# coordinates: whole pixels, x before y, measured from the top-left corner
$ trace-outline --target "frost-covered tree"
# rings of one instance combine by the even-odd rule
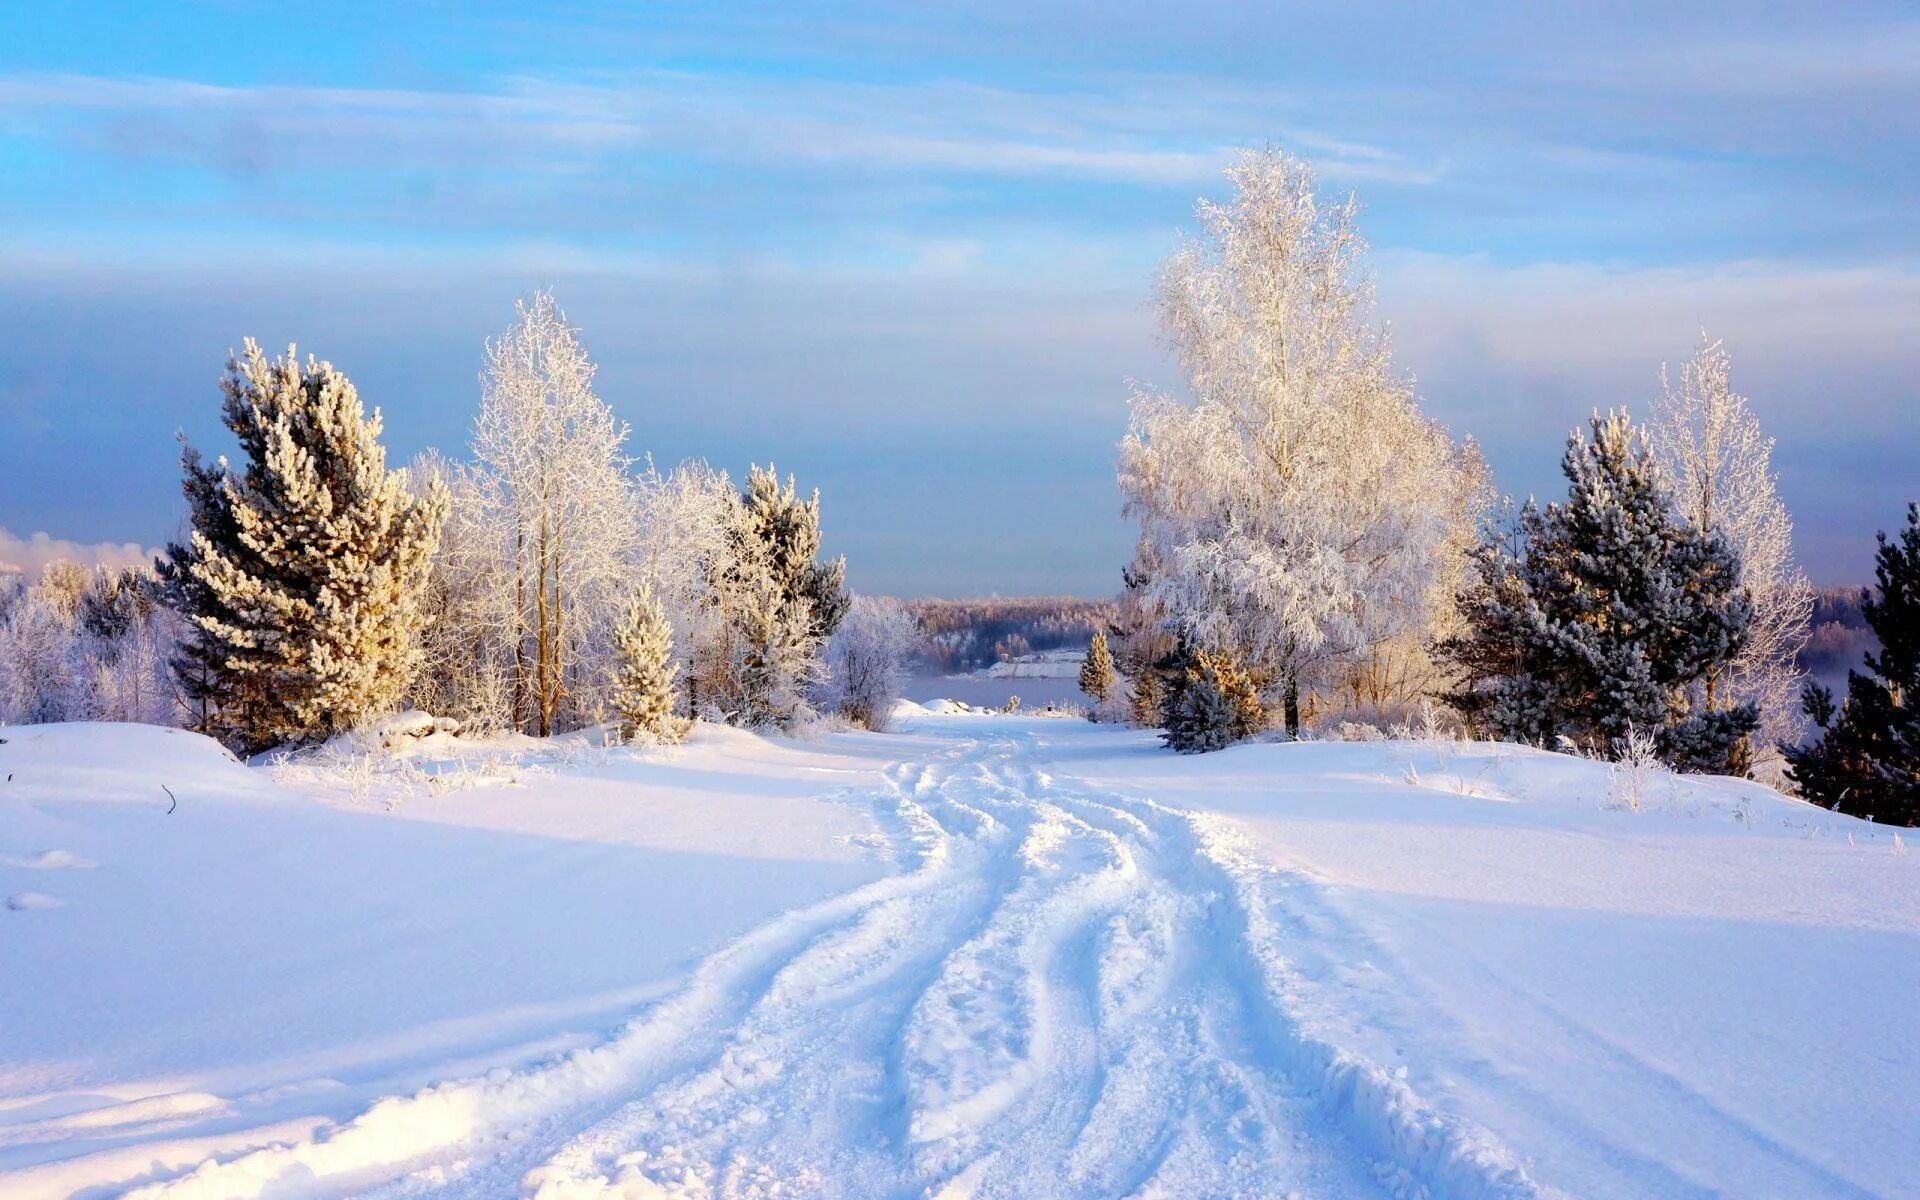
[[[615,628],[617,662],[612,704],[623,739],[643,738],[655,741],[678,741],[686,732],[686,723],[675,714],[676,680],[680,665],[674,654],[673,631],[662,607],[649,588],[643,585],[631,595]]]
[[[1167,626],[1198,645],[1230,648],[1260,684],[1281,694],[1289,730],[1298,733],[1302,692],[1336,689],[1391,646],[1414,654],[1445,625],[1470,552],[1486,476],[1478,454],[1424,417],[1372,320],[1370,284],[1362,274],[1353,200],[1323,208],[1307,164],[1272,150],[1246,153],[1226,172],[1236,191],[1228,204],[1200,203],[1203,238],[1182,247],[1162,268],[1157,294],[1161,325],[1179,356],[1194,402],[1136,392],[1120,459],[1119,482],[1153,563],[1145,597]]]
[[[410,466],[410,482],[418,496],[441,488],[450,498],[440,541],[422,596],[422,668],[408,697],[414,708],[457,719],[470,732],[495,732],[517,728],[513,704],[516,661],[518,609],[501,550],[505,544],[496,514],[482,498],[482,475],[470,465],[451,463],[434,451],[422,455]]]
[[[517,304],[515,322],[489,345],[473,445],[477,460],[471,491],[460,494],[473,510],[461,518],[480,542],[491,543],[494,577],[507,594],[489,605],[505,620],[497,635],[510,652],[510,708],[515,724],[527,732],[547,736],[562,722],[598,719],[612,678],[612,626],[631,583],[637,524],[625,445],[629,430],[593,391],[594,364],[549,291]]]
[[[732,555],[739,494],[727,474],[697,460],[684,463],[667,472],[658,471],[651,462],[636,480],[639,517],[638,572],[662,606],[675,633],[675,643],[692,658],[715,643],[722,615],[714,599],[712,581]],[[696,670],[683,671],[684,697],[680,708],[688,716],[700,710]]]
[[[822,677],[821,650],[846,613],[849,601],[844,586],[844,561],[820,562],[819,494],[802,502],[790,477],[783,486],[773,467],[751,469],[745,491],[734,499],[728,523],[729,538],[725,556],[709,565],[709,601],[716,613],[708,641],[696,649],[694,664],[699,703],[725,721],[749,727],[790,727],[810,714],[809,693]]]
[[[1094,701],[1095,707],[1092,713],[1096,718],[1100,708],[1117,687],[1116,669],[1105,631],[1096,628],[1079,672],[1078,685],[1082,693]]]
[[[1783,748],[1789,763],[1788,773],[1805,798],[1838,811],[1892,824],[1920,826],[1920,505],[1908,505],[1906,526],[1895,540],[1881,532],[1876,560],[1877,597],[1868,592],[1861,608],[1880,645],[1865,657],[1866,672],[1850,671],[1845,702],[1836,707],[1830,690],[1810,684],[1804,692],[1805,709],[1820,733],[1810,745]]]
[[[1228,653],[1200,650],[1187,656],[1166,697],[1163,740],[1171,748],[1182,753],[1197,753],[1220,749],[1253,735],[1263,726],[1265,717],[1256,688]]]
[[[825,707],[869,729],[884,732],[908,676],[908,664],[921,635],[918,626],[903,604],[893,598],[858,595],[853,597],[844,618],[826,645],[823,697]]]
[[[1773,440],[1764,435],[1745,398],[1731,389],[1731,357],[1723,343],[1704,340],[1694,359],[1681,368],[1678,387],[1662,371],[1662,394],[1655,404],[1647,435],[1654,458],[1681,514],[1700,530],[1723,537],[1740,561],[1738,583],[1752,601],[1753,613],[1741,651],[1698,685],[1703,706],[1717,711],[1752,703],[1760,722],[1751,743],[1752,773],[1769,782],[1780,782],[1784,763],[1776,745],[1797,742],[1805,727],[1798,701],[1803,678],[1797,659],[1809,640],[1814,588],[1793,557],[1791,517],[1778,494],[1771,459]]]
[[[77,641],[75,591],[52,570],[53,586],[9,584],[0,623],[0,723],[44,723],[86,719],[91,716],[87,669]]]
[[[1644,446],[1625,414],[1594,415],[1591,441],[1574,431],[1562,462],[1570,490],[1565,502],[1521,512],[1519,549],[1490,544],[1480,556],[1478,583],[1463,594],[1474,632],[1451,644],[1455,660],[1484,681],[1453,699],[1475,720],[1502,738],[1538,744],[1570,742],[1586,753],[1611,757],[1635,735],[1653,734],[1663,759],[1683,771],[1727,771],[1758,717],[1751,703],[1713,710],[1695,703],[1696,685],[1723,667],[1740,650],[1752,609],[1738,583],[1739,562],[1723,538],[1700,531],[1676,513]]]
[[[184,486],[192,527],[188,542],[170,545],[159,566],[169,598],[188,628],[177,674],[207,728],[245,751],[335,733],[398,702],[418,665],[419,598],[439,535],[445,497],[411,495],[404,471],[387,472],[378,410],[367,416],[350,381],[327,362],[298,359],[294,349],[270,361],[250,339],[223,379],[223,417],[246,461],[237,470],[223,457],[208,465],[192,447],[183,445]]]

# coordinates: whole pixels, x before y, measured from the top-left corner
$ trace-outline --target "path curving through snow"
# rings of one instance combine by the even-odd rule
[[[896,843],[899,873],[767,923],[702,962],[679,988],[602,1043],[526,1069],[502,1070],[383,1101],[323,1133],[210,1161],[129,1193],[141,1197],[698,1197],[1526,1196],[1539,1193],[1497,1143],[1433,1110],[1391,1073],[1315,1039],[1292,1009],[1285,881],[1237,852],[1232,839],[1200,819],[1147,801],[1103,793],[1056,771],[1027,725],[982,721],[944,723],[933,755],[891,767],[875,804]]]

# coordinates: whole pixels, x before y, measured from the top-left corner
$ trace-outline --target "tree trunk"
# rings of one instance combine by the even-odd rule
[[[1290,740],[1298,740],[1300,735],[1300,712],[1298,683],[1296,674],[1290,673],[1286,676],[1284,691],[1284,720],[1287,734]]]

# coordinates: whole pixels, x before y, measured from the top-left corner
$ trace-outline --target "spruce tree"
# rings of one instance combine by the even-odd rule
[[[1739,747],[1758,719],[1752,703],[1714,708],[1700,685],[1740,650],[1752,607],[1738,587],[1739,561],[1722,538],[1700,532],[1676,513],[1636,432],[1624,414],[1594,415],[1591,441],[1573,433],[1562,463],[1570,488],[1566,502],[1523,511],[1519,550],[1490,545],[1480,553],[1477,582],[1460,598],[1474,631],[1446,648],[1469,682],[1450,702],[1499,737],[1541,745],[1567,739],[1584,752],[1611,757],[1635,730],[1654,733],[1663,760],[1683,771],[1724,771],[1739,766]]]
[[[614,630],[617,655],[615,681],[612,700],[622,739],[646,738],[663,742],[679,741],[686,732],[686,723],[674,714],[675,681],[680,668],[673,652],[673,631],[663,609],[649,587],[642,586],[631,595]]]
[[[1180,753],[1198,753],[1220,749],[1253,735],[1263,726],[1265,717],[1256,688],[1229,655],[1222,652],[1198,651],[1191,654],[1166,699],[1164,742]]]
[[[368,418],[350,381],[328,363],[287,355],[270,361],[250,339],[243,358],[229,359],[222,416],[246,461],[237,470],[223,457],[209,464],[183,440],[184,487],[193,528],[186,544],[172,544],[158,565],[170,600],[189,626],[186,645],[176,661],[176,676],[206,729],[248,753],[287,741],[329,736],[398,703],[418,663],[419,604],[446,506],[443,491],[416,498],[408,492],[405,473],[386,471],[379,410]]]
[[[1097,720],[1100,706],[1104,704],[1115,688],[1117,680],[1114,664],[1105,630],[1096,629],[1079,673],[1078,683],[1080,690],[1094,701],[1094,707],[1089,716]]]
[[[1820,731],[1818,739],[1805,747],[1781,747],[1789,762],[1788,773],[1806,799],[1838,811],[1891,824],[1920,825],[1920,506],[1909,505],[1905,530],[1893,541],[1882,531],[1876,557],[1877,598],[1870,592],[1863,597],[1862,610],[1881,648],[1865,656],[1866,673],[1850,670],[1845,701],[1836,708],[1830,690],[1810,683],[1803,694],[1803,707]]]
[[[807,691],[821,676],[821,649],[845,617],[851,601],[844,584],[844,560],[820,563],[819,494],[802,501],[790,476],[783,486],[773,467],[751,469],[745,490],[731,502],[727,550],[711,565],[709,600],[717,616],[714,635],[699,653],[698,688],[704,702],[726,721],[745,726],[791,726],[807,714]]]
[[[1130,718],[1134,726],[1145,729],[1161,727],[1164,722],[1167,689],[1161,672],[1147,664],[1130,678]]]

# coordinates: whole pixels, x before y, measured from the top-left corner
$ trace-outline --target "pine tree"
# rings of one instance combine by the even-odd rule
[[[1740,649],[1752,608],[1738,585],[1739,561],[1721,537],[1702,533],[1677,514],[1625,414],[1593,417],[1591,442],[1573,433],[1562,465],[1570,485],[1567,502],[1521,513],[1521,548],[1485,547],[1478,561],[1478,581],[1462,595],[1474,632],[1450,644],[1451,656],[1471,680],[1451,702],[1500,737],[1540,745],[1568,739],[1588,754],[1612,755],[1633,731],[1654,731],[1662,758],[1679,770],[1725,771],[1758,718],[1751,702],[1719,710],[1693,704],[1692,686],[1721,668]]]
[[[1094,719],[1098,718],[1099,709],[1113,692],[1117,682],[1114,664],[1105,630],[1096,629],[1079,673],[1078,683],[1080,690],[1094,701],[1094,708],[1090,714]]]
[[[1810,684],[1802,695],[1805,711],[1821,732],[1818,740],[1804,747],[1781,747],[1789,762],[1788,772],[1805,798],[1838,811],[1891,824],[1920,825],[1920,505],[1909,505],[1906,527],[1895,542],[1881,532],[1876,560],[1877,599],[1868,592],[1861,607],[1881,646],[1865,658],[1866,673],[1850,671],[1846,700],[1836,708],[1830,690]]]
[[[844,560],[819,563],[820,534],[818,493],[802,502],[791,477],[783,485],[773,467],[751,469],[745,491],[732,502],[727,550],[710,567],[710,603],[718,615],[697,655],[697,691],[721,718],[738,725],[790,727],[808,714],[808,691],[823,675],[822,648],[846,616],[851,601],[844,585]]]
[[[1211,651],[1198,651],[1193,653],[1167,696],[1164,741],[1171,748],[1182,753],[1198,753],[1220,749],[1253,735],[1263,726],[1265,717],[1255,687],[1227,654]]]
[[[642,737],[661,742],[679,741],[686,733],[686,723],[674,714],[675,682],[680,666],[673,652],[673,632],[663,609],[649,587],[641,587],[632,593],[615,628],[617,659],[612,701],[622,738],[630,740]]]
[[[176,661],[176,674],[206,728],[246,751],[338,732],[398,702],[418,663],[419,602],[445,510],[443,491],[416,498],[408,493],[405,472],[386,471],[379,410],[368,418],[350,381],[326,362],[299,361],[293,349],[271,362],[250,339],[223,379],[225,423],[237,439],[246,464],[236,471],[223,456],[210,465],[183,442],[183,470],[192,528],[187,544],[171,544],[159,566],[171,601],[188,625],[188,643]]]

